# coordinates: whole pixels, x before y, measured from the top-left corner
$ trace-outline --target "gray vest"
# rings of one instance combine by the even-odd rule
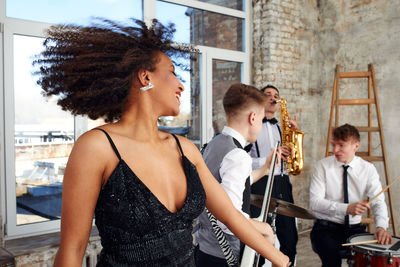
[[[236,148],[242,148],[239,142],[232,137],[223,134],[219,134],[210,141],[203,152],[203,157],[206,164],[211,172],[220,184],[222,180],[219,172],[222,161],[226,155],[232,150]],[[196,233],[196,239],[201,251],[210,255],[221,258],[225,258],[223,254],[209,220],[207,215],[204,211],[199,217],[198,221],[199,225],[199,229]],[[239,258],[240,250],[240,241],[237,237],[225,233],[225,237],[230,244],[235,256]],[[250,204],[250,183],[248,178],[246,182],[245,190],[243,194],[243,203],[242,210],[249,214]]]

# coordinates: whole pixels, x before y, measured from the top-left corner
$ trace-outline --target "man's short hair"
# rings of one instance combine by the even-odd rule
[[[360,140],[360,136],[359,132],[356,127],[353,126],[349,124],[345,124],[343,125],[338,127],[333,130],[333,139],[338,140],[347,141],[351,139],[352,139],[359,142]]]
[[[266,89],[271,88],[277,91],[279,96],[279,90],[277,89],[278,88],[270,84],[268,84],[262,88],[261,91],[264,93]]]
[[[225,94],[223,100],[223,105],[225,112],[227,116],[233,116],[242,110],[246,109],[253,105],[257,105],[264,106],[267,101],[266,95],[256,88],[256,87],[239,83],[237,83],[230,86],[230,87]]]

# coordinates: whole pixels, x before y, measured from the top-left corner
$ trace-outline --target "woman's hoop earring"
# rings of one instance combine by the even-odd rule
[[[150,83],[146,86],[141,87],[140,89],[141,91],[145,91],[154,87],[152,83],[148,82]]]

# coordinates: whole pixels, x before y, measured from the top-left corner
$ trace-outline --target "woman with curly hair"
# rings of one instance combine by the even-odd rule
[[[173,60],[188,56],[194,50],[189,46],[173,45],[171,41],[175,29],[172,25],[164,26],[154,20],[150,28],[145,23],[136,20],[133,26],[122,25],[108,20],[102,20],[88,27],[72,25],[56,26],[49,29],[44,50],[34,63],[40,65],[40,78],[38,82],[42,87],[46,96],[57,96],[59,106],[75,115],[88,115],[91,119],[104,118],[109,123],[84,133],[76,142],[69,157],[64,177],[61,222],[61,243],[55,259],[55,266],[81,266],[91,229],[94,214],[103,247],[97,266],[194,266],[192,238],[192,222],[203,210],[205,206],[237,236],[245,243],[250,245],[278,266],[287,266],[288,258],[267,242],[233,206],[228,196],[207,168],[197,147],[186,138],[169,134],[158,130],[157,119],[161,116],[175,116],[179,113],[180,97],[184,88],[176,76]]]

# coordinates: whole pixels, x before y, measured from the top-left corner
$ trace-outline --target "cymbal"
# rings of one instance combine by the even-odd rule
[[[274,198],[271,198],[269,207],[268,212],[273,212],[276,207],[277,207],[276,213],[282,215],[291,217],[295,217],[305,219],[315,219],[315,216],[312,211],[303,208],[289,202]],[[264,196],[256,195],[252,194],[251,197],[250,203],[255,206],[261,208]]]

